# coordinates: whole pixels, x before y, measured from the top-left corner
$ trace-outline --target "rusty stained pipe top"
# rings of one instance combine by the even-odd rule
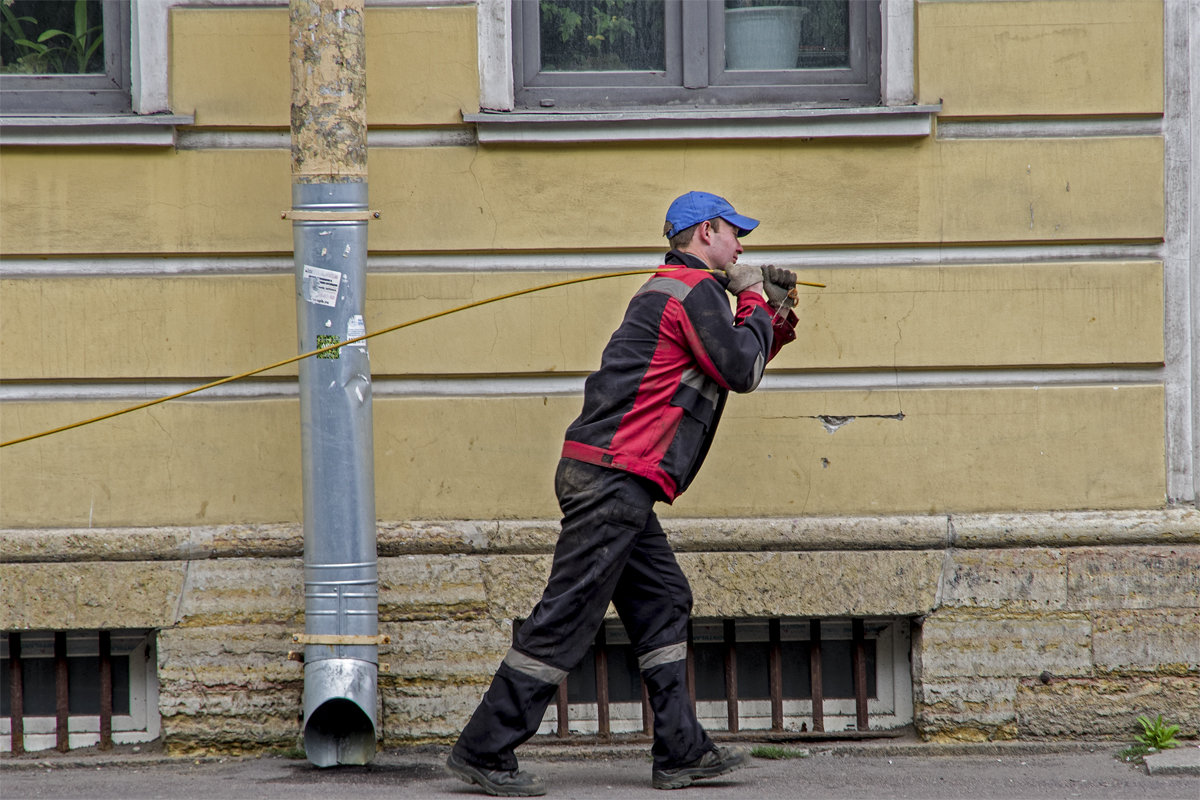
[[[363,0],[290,0],[290,60],[292,79],[291,127],[293,183],[349,183],[366,181],[367,171],[366,63]]]

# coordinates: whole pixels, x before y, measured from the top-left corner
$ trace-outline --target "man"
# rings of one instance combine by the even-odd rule
[[[558,686],[589,649],[611,600],[627,630],[647,688],[654,719],[652,786],[670,790],[741,767],[749,758],[744,748],[715,746],[695,717],[684,680],[692,593],[652,509],[655,501],[671,502],[689,486],[708,450],[729,391],[750,392],[759,385],[766,363],[795,336],[791,294],[797,277],[787,270],[736,264],[743,250],[740,239],[760,224],[714,194],[689,191],[670,204],[664,233],[671,245],[664,268],[639,289],[603,353],[601,366],[585,383],[583,413],[568,427],[554,485],[563,517],[548,584],[497,671],[487,693],[457,741],[446,763],[449,772],[495,796],[534,796],[546,793],[542,779],[518,770],[514,749],[535,733]],[[726,290],[738,298],[732,313]]]

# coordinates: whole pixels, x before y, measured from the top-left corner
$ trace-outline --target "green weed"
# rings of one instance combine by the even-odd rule
[[[1143,728],[1143,733],[1135,736],[1136,740],[1147,747],[1161,750],[1173,748],[1179,744],[1175,737],[1180,730],[1180,726],[1165,723],[1160,713],[1154,721],[1145,716],[1138,716],[1137,720]]]
[[[810,754],[808,750],[783,747],[776,745],[759,745],[752,748],[751,755],[757,758],[776,760],[781,759],[804,758],[809,757]]]

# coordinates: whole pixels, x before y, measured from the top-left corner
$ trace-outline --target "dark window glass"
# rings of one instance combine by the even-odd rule
[[[23,712],[25,717],[56,716],[56,690],[55,663],[53,658],[22,658]],[[70,715],[98,715],[100,708],[100,683],[99,658],[95,656],[68,657],[68,707]],[[128,715],[130,711],[130,672],[129,656],[112,656],[112,706],[114,715]],[[7,658],[0,661],[0,716],[11,716],[11,680],[10,662]]]
[[[105,73],[103,8],[100,0],[17,0],[11,3],[0,1],[0,74],[74,74]]]
[[[540,5],[540,39],[542,70],[549,72],[588,71],[661,71],[665,68],[664,16],[662,0],[541,0]]]

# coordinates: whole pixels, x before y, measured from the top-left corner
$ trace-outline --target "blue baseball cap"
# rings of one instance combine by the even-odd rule
[[[746,235],[759,225],[759,220],[737,214],[733,206],[724,198],[707,192],[691,191],[677,198],[671,203],[666,216],[665,237],[671,238],[681,231],[694,225],[718,217],[725,220],[737,228],[739,237]]]

